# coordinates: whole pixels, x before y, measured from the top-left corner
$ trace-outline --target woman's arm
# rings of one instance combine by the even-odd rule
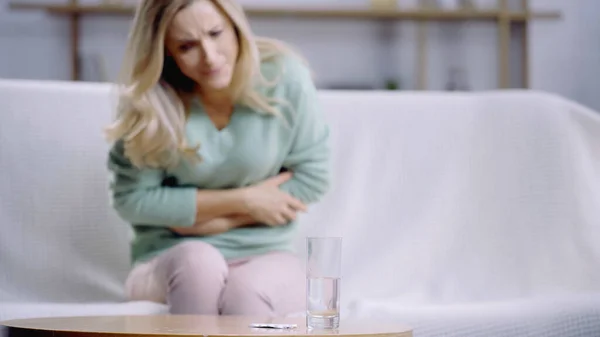
[[[227,216],[234,214],[246,214],[247,210],[247,203],[243,189],[231,189],[229,190],[197,190],[196,195],[196,212],[195,223],[202,223],[217,218]]]
[[[239,190],[242,195],[246,205],[247,213],[238,214],[221,217],[217,217],[206,221],[199,222],[190,227],[170,227],[171,230],[181,235],[192,236],[197,236],[214,235],[226,232],[233,229],[259,223],[272,226],[283,225],[296,218],[296,212],[302,211],[306,211],[306,206],[301,202],[290,195],[280,190],[280,185],[293,178],[290,172],[285,172],[262,182]]]
[[[318,103],[318,94],[308,69],[298,62],[290,62],[287,67],[291,67],[288,76],[288,83],[289,100],[293,107],[292,115],[294,138],[291,150],[283,163],[284,167],[293,172],[293,178],[280,186],[282,190],[288,193],[307,204],[316,202],[327,192],[330,186],[330,166],[329,129]]]
[[[245,214],[246,207],[245,194],[242,189],[222,190],[199,190],[193,187],[170,187],[162,186],[163,174],[161,170],[148,168],[140,169],[134,166],[125,156],[122,142],[116,142],[109,154],[108,166],[113,175],[110,186],[113,207],[122,218],[130,223],[168,227],[189,227],[209,220],[234,214]]]
[[[171,230],[180,235],[185,236],[204,236],[220,234],[231,230],[237,228],[255,224],[256,222],[251,216],[245,215],[232,215],[230,216],[217,218],[201,223],[196,224],[191,227],[172,227]]]
[[[237,227],[259,222],[271,225],[281,224],[293,219],[296,211],[304,211],[305,207],[302,203],[288,194],[280,191],[279,187],[293,177],[290,173],[284,173],[252,186],[242,188],[225,190],[203,190],[192,187],[174,187],[162,186],[163,174],[161,170],[148,168],[142,169],[136,168],[124,155],[122,143],[117,143],[111,150],[109,156],[109,168],[114,175],[110,187],[113,207],[121,218],[131,223],[176,228],[189,227],[201,227],[214,219],[215,221],[206,226],[223,228],[223,218],[231,217],[235,220],[227,224]]]

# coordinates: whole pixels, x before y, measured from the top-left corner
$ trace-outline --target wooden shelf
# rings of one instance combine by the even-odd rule
[[[499,10],[488,10],[484,11],[474,10],[455,10],[451,11],[418,9],[412,10],[338,9],[268,8],[258,8],[246,7],[246,13],[251,16],[272,17],[328,18],[369,19],[395,19],[426,21],[486,20],[497,20],[503,15],[507,15],[510,21],[524,21],[530,19],[560,19],[560,12],[536,12],[526,13],[512,12],[504,13]],[[135,9],[130,6],[108,5],[56,5],[10,2],[10,8],[16,10],[42,10],[53,14],[76,15],[132,15]]]
[[[511,25],[515,24],[524,25],[522,43],[522,64],[521,81],[526,89],[529,85],[529,65],[528,24],[534,20],[555,20],[561,18],[561,13],[553,11],[538,12],[529,10],[529,0],[521,0],[523,10],[518,12],[509,10],[508,0],[498,0],[497,10],[477,10],[463,9],[457,10],[419,9],[378,9],[300,8],[259,8],[245,7],[245,12],[251,17],[295,18],[312,19],[342,19],[392,21],[397,20],[418,21],[418,42],[417,51],[418,87],[423,90],[427,88],[427,27],[429,22],[452,21],[488,21],[494,23],[498,29],[498,88],[508,88],[510,83],[510,45]],[[14,10],[33,10],[44,11],[50,14],[66,16],[70,19],[72,80],[80,80],[79,45],[80,17],[87,15],[99,15],[112,16],[116,15],[133,16],[135,9],[132,5],[110,5],[106,4],[92,5],[79,4],[79,0],[68,0],[63,4],[43,4],[12,1],[8,3],[10,8]]]

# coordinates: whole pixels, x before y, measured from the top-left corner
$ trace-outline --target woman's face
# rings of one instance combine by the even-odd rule
[[[183,74],[195,81],[200,87],[203,92],[219,91],[226,90],[231,83],[238,55],[238,41],[234,27],[226,15],[210,0],[196,0],[190,5],[177,13],[167,31],[165,44],[168,52],[174,60]]]

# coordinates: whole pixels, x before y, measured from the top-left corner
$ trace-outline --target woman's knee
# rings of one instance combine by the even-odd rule
[[[149,301],[161,303],[165,303],[166,299],[166,291],[165,287],[161,286],[160,282],[156,274],[156,260],[152,260],[137,265],[132,269],[127,278],[125,285],[126,293],[129,300],[134,301]]]
[[[181,287],[185,292],[188,287],[194,288],[200,285],[204,287],[218,291],[224,286],[228,271],[227,263],[218,250],[212,246],[203,242],[190,241],[179,244],[162,253],[152,260],[136,266],[129,275],[126,284],[127,293],[130,300],[144,300],[165,303],[169,292],[173,291],[175,287]]]
[[[241,279],[231,279],[230,277],[223,292],[220,303],[221,311],[222,315],[259,315],[275,317],[276,316],[283,316],[304,311],[305,307],[305,287],[301,285],[301,281],[291,283],[287,291],[278,291],[269,288],[269,284],[261,284],[252,282],[252,279],[245,282]]]
[[[158,263],[163,275],[168,283],[172,278],[184,275],[188,278],[196,278],[217,277],[224,280],[226,278],[228,270],[227,263],[224,257],[216,248],[209,244],[199,241],[187,241],[179,244],[169,249],[160,259]]]
[[[220,304],[222,315],[271,315],[274,311],[273,305],[270,297],[262,290],[258,284],[251,279],[244,280],[239,278],[229,278],[222,294]]]
[[[223,292],[220,303],[222,314],[227,315],[255,315],[278,316],[303,311],[305,307],[305,275],[293,258],[281,254],[270,254],[256,259],[244,265],[237,267],[233,267],[230,271],[228,280]]]
[[[226,261],[220,252],[211,245],[197,241],[188,241],[180,244],[170,249],[161,256],[158,262],[158,269],[164,283],[167,301],[170,307],[170,314],[208,314],[213,315],[218,314],[218,303],[228,275],[228,267]]]

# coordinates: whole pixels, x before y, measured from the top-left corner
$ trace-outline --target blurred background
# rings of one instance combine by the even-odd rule
[[[527,88],[558,93],[600,111],[600,39],[599,0],[374,0],[239,0],[246,7],[255,34],[279,38],[294,45],[308,57],[316,74],[317,85],[324,89],[392,90],[467,90],[471,91]],[[63,0],[3,0],[0,10],[0,78],[99,81],[113,81],[119,68],[136,0],[81,0],[76,4]]]

